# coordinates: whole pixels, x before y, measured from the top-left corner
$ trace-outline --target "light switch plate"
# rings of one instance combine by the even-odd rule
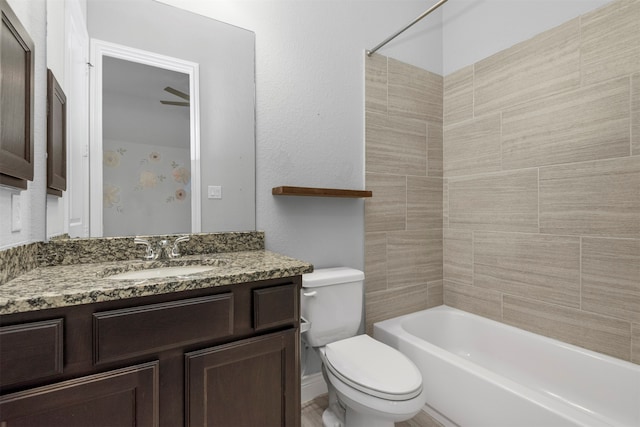
[[[17,232],[21,231],[22,227],[21,218],[21,210],[20,195],[17,194],[13,194],[11,200],[11,210],[12,214],[11,219],[11,232]]]
[[[220,186],[208,186],[208,198],[211,199],[221,199],[222,197],[222,187]]]

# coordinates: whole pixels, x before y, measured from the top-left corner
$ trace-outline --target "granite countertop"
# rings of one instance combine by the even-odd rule
[[[250,251],[228,252],[184,256],[180,258],[166,261],[149,261],[137,260],[69,265],[61,265],[36,268],[0,286],[0,315],[114,300],[236,284],[247,282],[294,276],[314,271],[311,264],[265,250],[248,250]],[[212,266],[211,270],[180,277],[173,277],[146,279],[114,279],[108,277],[121,272],[166,266],[201,265]]]

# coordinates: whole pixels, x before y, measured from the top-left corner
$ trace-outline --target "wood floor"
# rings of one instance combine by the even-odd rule
[[[302,405],[302,427],[322,427],[322,413],[328,405],[328,398],[326,394],[314,399]],[[442,425],[436,421],[425,412],[421,412],[413,418],[407,421],[399,423],[396,423],[396,427],[442,427]]]

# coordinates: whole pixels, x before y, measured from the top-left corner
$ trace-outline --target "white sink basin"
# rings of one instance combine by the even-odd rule
[[[124,280],[138,280],[169,277],[182,276],[186,276],[215,269],[215,266],[191,265],[193,266],[185,266],[163,267],[139,270],[128,271],[106,277],[109,279]]]

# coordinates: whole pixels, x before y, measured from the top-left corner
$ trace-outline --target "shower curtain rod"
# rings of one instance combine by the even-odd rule
[[[399,35],[421,20],[444,4],[447,0],[441,0],[434,5],[410,23],[401,29],[370,50],[366,51],[367,56],[370,56],[382,47],[391,41]]]

